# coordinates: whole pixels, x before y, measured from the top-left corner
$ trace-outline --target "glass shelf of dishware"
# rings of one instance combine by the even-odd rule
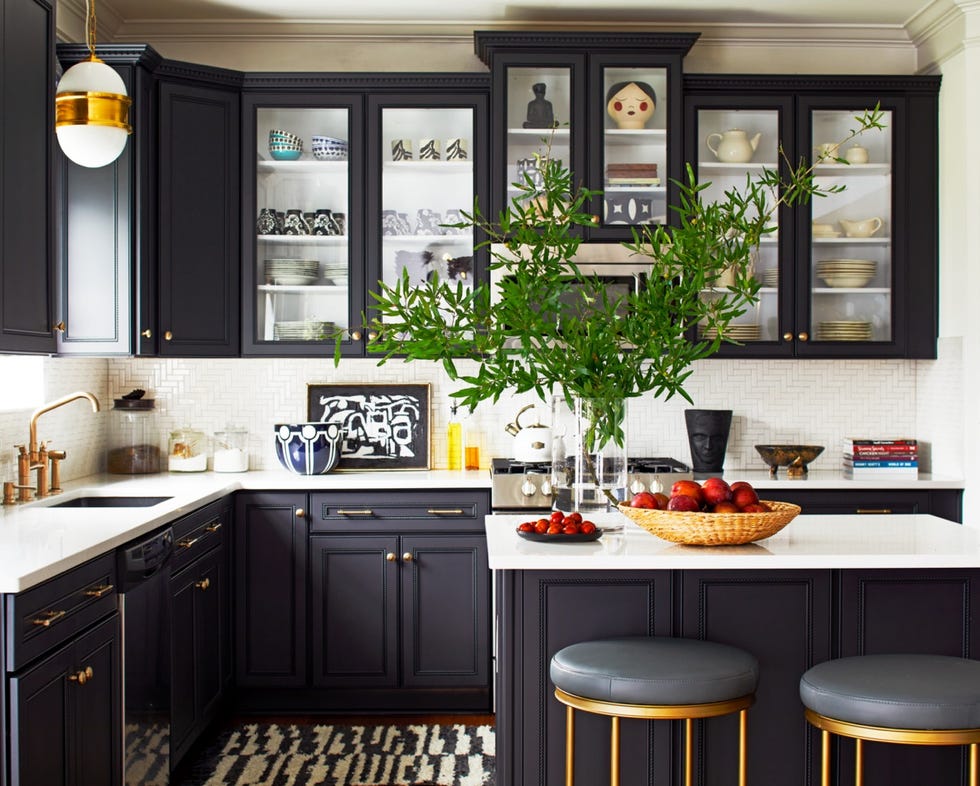
[[[775,341],[779,339],[779,326],[778,303],[776,299],[759,298],[754,304],[748,305],[744,313],[732,320],[726,330],[725,337],[737,343],[742,344],[760,341]],[[699,324],[698,334],[699,338],[711,339],[715,337],[716,332]],[[710,298],[720,296],[724,290],[716,289],[704,293],[702,297]]]
[[[667,70],[663,68],[608,67],[603,69],[602,112],[604,118],[603,141],[605,171],[601,187],[606,197],[605,223],[666,223],[667,131]],[[621,214],[620,204],[637,194],[651,196],[652,202],[650,213],[633,211],[629,222],[610,219],[610,213]],[[621,106],[614,105],[618,98]]]

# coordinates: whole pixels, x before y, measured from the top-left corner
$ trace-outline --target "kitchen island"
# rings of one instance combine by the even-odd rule
[[[972,620],[980,599],[980,532],[928,515],[800,516],[772,538],[743,546],[687,547],[661,541],[615,512],[594,518],[606,531],[597,543],[536,543],[519,538],[514,528],[529,516],[489,516],[486,524],[490,565],[496,576],[498,782],[519,786],[563,784],[564,708],[553,697],[547,669],[552,653],[573,642],[618,635],[672,635],[717,641],[742,647],[759,657],[761,675],[756,704],[749,711],[749,782],[756,786],[808,785],[819,783],[819,736],[806,725],[798,695],[799,676],[812,665],[835,657],[883,652],[922,652],[971,657],[980,656],[980,638]],[[866,786],[966,783],[962,750],[868,745],[865,752]],[[677,735],[667,722],[623,721],[623,784],[677,783],[679,770]],[[734,784],[737,730],[731,717],[697,722],[697,756],[707,784]],[[576,732],[576,773],[579,783],[606,783],[609,719],[579,714]],[[839,745],[838,763],[843,772],[852,771],[853,744]]]

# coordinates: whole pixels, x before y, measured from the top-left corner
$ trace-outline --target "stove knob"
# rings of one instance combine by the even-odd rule
[[[665,487],[661,479],[655,476],[651,481],[649,490],[653,493],[665,493]]]
[[[534,484],[530,479],[526,479],[521,486],[521,491],[524,496],[529,497],[533,496],[536,492],[537,488]]]
[[[553,492],[552,484],[549,480],[545,479],[542,483],[540,489],[541,493],[546,496],[551,496]]]
[[[643,482],[638,479],[634,479],[629,488],[633,495],[646,490],[646,486]]]

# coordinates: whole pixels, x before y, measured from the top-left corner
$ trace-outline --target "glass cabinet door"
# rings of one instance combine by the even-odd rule
[[[812,221],[810,229],[809,328],[811,341],[819,344],[847,342],[889,342],[893,340],[893,290],[895,273],[892,234],[895,221],[893,214],[893,111],[884,111],[882,120],[884,127],[865,131],[838,148],[835,144],[848,137],[864,107],[856,107],[852,110],[814,110],[811,114],[815,182],[823,189],[843,186],[843,190],[815,200],[811,203]]]
[[[245,280],[254,282],[253,320],[251,342],[252,350],[283,354],[331,341],[336,332],[349,329],[353,306],[351,223],[360,224],[360,217],[352,215],[351,168],[352,111],[350,106],[323,107],[259,106],[255,112],[255,205],[255,253]]]
[[[603,195],[602,225],[627,225],[662,224],[667,222],[667,191],[665,184],[669,176],[667,153],[668,104],[667,67],[602,67],[601,100],[597,102],[596,109],[603,117],[601,149],[604,166],[601,183],[592,184],[594,188],[602,188]]]
[[[582,133],[572,113],[577,110],[573,93],[573,66],[543,64],[539,66],[511,66],[506,69],[505,196],[506,204],[521,193],[514,183],[526,184],[529,180],[534,187],[543,185],[539,157],[550,157],[559,161],[574,172],[577,163],[572,160],[573,149],[572,140],[573,134]]]
[[[726,192],[743,190],[748,177],[760,175],[764,169],[779,170],[781,165],[779,152],[781,125],[780,109],[770,108],[735,109],[726,107],[697,110],[696,171],[698,182],[706,186],[700,197],[707,202],[724,201]],[[771,226],[774,231],[764,236],[753,252],[751,273],[761,285],[757,303],[730,324],[730,336],[741,344],[775,343],[780,341],[781,309],[785,298],[781,297],[779,212],[773,215]],[[711,291],[704,293],[704,297],[718,297],[734,279],[730,274],[723,274]]]
[[[380,278],[391,286],[407,272],[411,284],[421,284],[436,275],[443,281],[472,288],[475,275],[472,228],[451,226],[462,222],[461,212],[472,213],[475,189],[474,158],[484,141],[475,137],[474,109],[469,106],[382,106],[380,112],[381,179],[380,196]]]

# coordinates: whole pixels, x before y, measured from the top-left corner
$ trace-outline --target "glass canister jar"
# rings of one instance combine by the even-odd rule
[[[248,432],[245,428],[228,424],[223,431],[215,431],[213,441],[212,468],[214,472],[243,472],[249,470]]]
[[[207,470],[207,439],[204,432],[186,425],[171,432],[169,440],[168,459],[168,469],[172,472],[198,472]]]
[[[142,391],[134,391],[127,397],[114,399],[113,409],[109,412],[109,425],[107,439],[107,472],[114,474],[151,474],[161,471],[160,433],[154,399],[142,398]]]

